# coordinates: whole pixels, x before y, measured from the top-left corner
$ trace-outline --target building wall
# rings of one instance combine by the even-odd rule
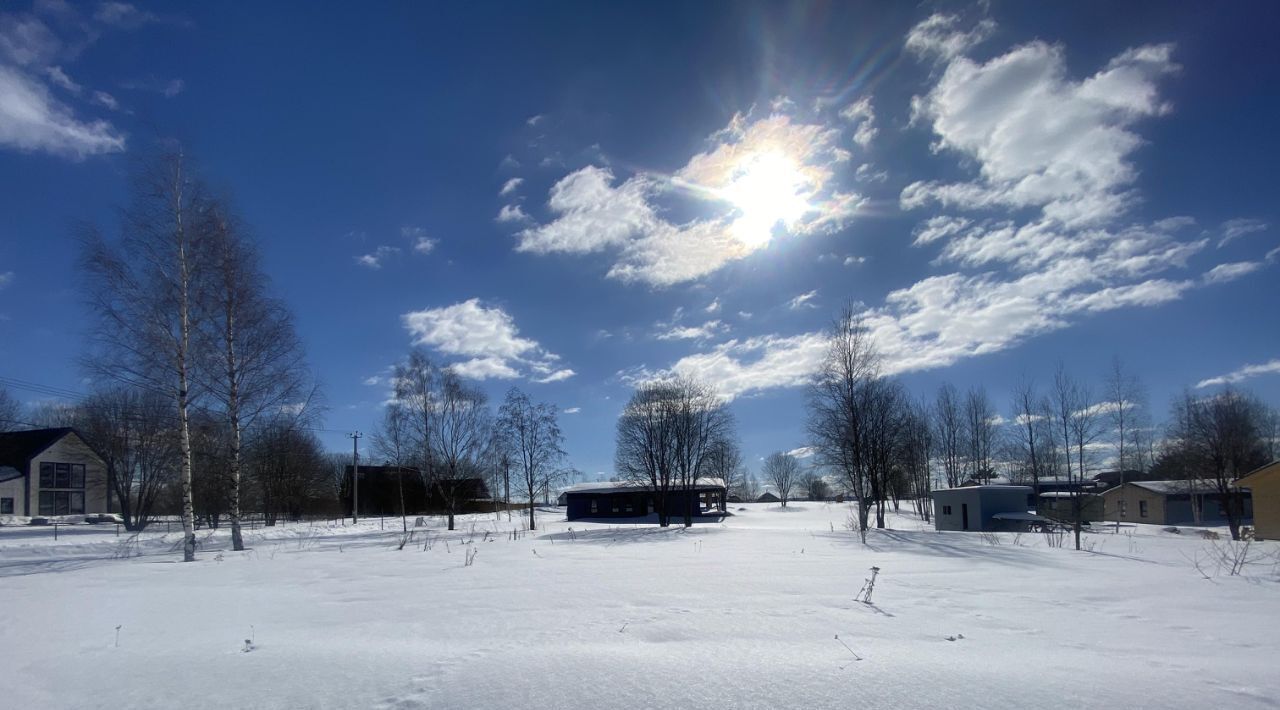
[[[1255,538],[1267,540],[1280,540],[1280,464],[1272,464],[1271,468],[1251,477],[1247,482],[1247,487],[1252,491]]]
[[[84,513],[95,513],[108,512],[108,483],[106,466],[98,456],[75,434],[69,434],[31,460],[28,472],[30,483],[29,492],[23,511],[14,510],[17,515],[35,516],[40,514],[40,463],[82,464],[85,466],[84,495]]]
[[[24,493],[24,479],[20,477],[3,482],[0,482],[0,498],[9,498],[13,500],[13,515],[23,515]]]
[[[1103,520],[1155,524],[1167,524],[1166,496],[1125,482],[1123,486],[1110,489],[1103,494]],[[1147,516],[1142,518],[1140,502],[1147,502]],[[1122,497],[1125,502],[1125,509],[1122,514],[1120,504]]]

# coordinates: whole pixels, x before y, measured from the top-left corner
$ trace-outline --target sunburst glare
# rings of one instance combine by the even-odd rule
[[[812,208],[808,199],[809,179],[805,176],[797,162],[780,151],[757,152],[745,157],[736,168],[729,184],[718,192],[721,197],[732,204],[740,214],[731,227],[734,236],[748,246],[757,247],[768,242],[779,223],[788,228],[794,225]]]

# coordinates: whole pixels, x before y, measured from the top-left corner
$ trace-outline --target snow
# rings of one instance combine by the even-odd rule
[[[544,509],[537,533],[521,532],[520,517],[465,516],[452,534],[436,519],[398,551],[399,520],[362,520],[360,526],[290,525],[248,532],[249,552],[229,552],[226,531],[205,534],[197,563],[180,563],[179,534],[147,533],[131,544],[111,526],[65,526],[54,543],[51,528],[0,528],[0,647],[7,651],[0,673],[5,707],[148,708],[320,708],[643,707],[816,708],[979,707],[1272,707],[1280,692],[1274,661],[1280,651],[1280,582],[1274,562],[1253,565],[1240,577],[1227,577],[1206,561],[1214,543],[1195,535],[1170,535],[1151,525],[1088,533],[1088,553],[1049,546],[1044,535],[939,532],[910,516],[890,516],[890,530],[872,531],[865,546],[844,526],[852,510],[846,504],[732,505],[733,517],[689,529],[563,521],[563,510]],[[853,601],[873,565],[880,568],[872,605]],[[466,548],[476,549],[474,565],[465,566]],[[1276,543],[1255,543],[1255,549],[1274,552]]]

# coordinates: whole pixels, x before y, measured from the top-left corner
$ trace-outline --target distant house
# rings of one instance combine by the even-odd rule
[[[1227,520],[1221,495],[1213,484],[1194,480],[1130,481],[1103,492],[1103,519],[1110,521],[1145,523],[1164,525],[1208,524],[1225,524]],[[1247,493],[1244,497],[1243,519],[1253,517],[1252,501]]]
[[[437,480],[428,485],[418,468],[405,466],[374,466],[361,464],[359,468],[359,513],[366,516],[383,515],[398,515],[400,511],[400,492],[403,485],[405,514],[444,513],[447,508],[446,493],[450,493],[456,505],[456,512],[475,512],[489,509],[490,492],[482,478],[465,478]],[[348,465],[345,469],[341,496],[345,513],[350,514],[352,506],[352,486],[353,467]]]
[[[1158,473],[1143,472],[1135,470],[1126,470],[1122,471],[1107,471],[1094,475],[1092,479],[1100,489],[1105,490],[1119,485],[1123,482],[1134,482],[1160,480],[1162,476]]]
[[[1057,490],[1040,492],[1036,499],[1036,514],[1061,522],[1075,522],[1077,506],[1079,506],[1080,519],[1083,523],[1103,519],[1103,500],[1100,495],[1082,490],[1078,492]]]
[[[780,498],[772,492],[766,491],[757,498],[755,502],[760,503],[775,503],[780,502]]]
[[[935,529],[942,531],[1022,531],[1035,524],[1047,522],[1044,518],[1029,511],[1028,497],[1033,493],[1029,486],[1000,485],[979,485],[932,491]]]
[[[104,461],[88,444],[78,432],[70,428],[56,428],[0,433],[0,515],[39,516],[60,516],[110,512],[108,469]]]
[[[628,482],[581,483],[568,488],[560,495],[566,506],[566,520],[589,518],[621,518],[644,517],[657,511],[653,488],[647,485]],[[726,488],[717,482],[699,482],[692,490],[692,500],[684,490],[674,489],[667,492],[666,499],[669,512],[674,517],[682,516],[688,504],[695,516],[708,515],[719,515],[725,511]]]
[[[1280,540],[1280,461],[1275,461],[1252,471],[1236,481],[1238,487],[1249,489],[1253,503],[1253,518],[1255,538],[1265,540]]]

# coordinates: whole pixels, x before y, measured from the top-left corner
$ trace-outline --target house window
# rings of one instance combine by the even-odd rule
[[[943,506],[943,514],[946,515],[951,515],[952,513],[952,509],[950,505],[947,505]]]
[[[81,464],[75,464],[44,462],[40,464],[40,487],[44,489],[54,488],[65,489],[83,489],[85,485],[85,466]]]
[[[0,498],[0,514],[6,515],[10,515],[14,514],[14,499],[11,497],[6,497],[4,498]]]
[[[633,503],[628,500],[625,504],[625,512],[629,513],[633,513]]]
[[[598,512],[598,503],[597,499],[592,498],[590,504],[590,512],[594,514]]]
[[[1144,500],[1139,502],[1139,513],[1141,518],[1145,518],[1148,517],[1148,502]]]
[[[617,513],[620,511],[619,503],[615,498],[612,502],[612,512]]]
[[[39,515],[67,515],[84,513],[84,493],[80,491],[41,491],[39,501]]]

